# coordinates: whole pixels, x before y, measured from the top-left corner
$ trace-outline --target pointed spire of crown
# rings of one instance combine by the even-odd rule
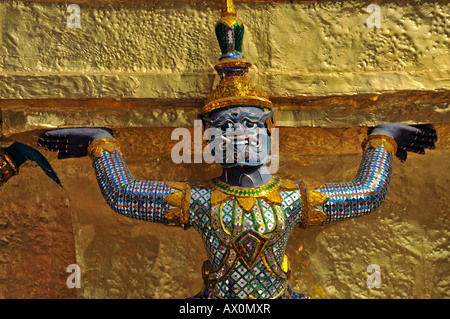
[[[244,26],[241,20],[238,19],[236,14],[235,7],[233,0],[222,0],[222,11],[221,18],[217,24],[215,29],[217,38],[222,52],[222,56],[221,59],[232,57],[241,57],[242,46],[244,31]]]
[[[248,80],[247,75],[251,65],[242,54],[242,47],[244,32],[244,26],[241,20],[237,18],[235,7],[233,0],[222,0],[222,11],[221,18],[215,28],[216,34],[222,54],[215,68],[219,75],[221,80],[211,97],[207,100],[202,113],[206,114],[214,110],[227,107],[238,106],[254,106],[266,109],[272,109],[273,105],[265,94],[260,91]]]
[[[235,6],[233,0],[225,0],[227,1],[222,1],[222,17],[233,15],[231,16],[236,16]]]

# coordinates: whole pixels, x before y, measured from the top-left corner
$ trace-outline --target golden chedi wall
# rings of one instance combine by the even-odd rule
[[[280,177],[332,182],[351,180],[356,173],[361,157],[360,144],[370,126],[385,122],[401,121],[409,124],[430,123],[437,129],[439,140],[435,149],[424,156],[410,154],[405,164],[395,160],[390,190],[382,207],[371,215],[328,226],[294,231],[287,250],[293,272],[292,287],[315,298],[450,298],[449,260],[449,189],[450,55],[450,4],[439,1],[280,1],[236,1],[238,16],[246,26],[243,53],[253,65],[249,75],[253,83],[270,96],[278,110],[278,125],[280,129]],[[134,177],[153,180],[199,181],[218,174],[221,168],[204,164],[173,164],[170,150],[178,141],[170,140],[173,127],[192,127],[199,110],[219,80],[213,67],[220,54],[213,27],[221,15],[218,1],[129,1],[125,0],[43,1],[4,1],[0,2],[0,75],[1,147],[17,140],[35,147],[38,136],[48,129],[77,126],[104,126],[112,128],[122,145],[125,158]],[[58,188],[33,162],[24,164],[19,173],[0,189],[0,298],[185,298],[197,293],[201,287],[201,266],[206,257],[200,236],[193,229],[185,230],[127,219],[113,212],[103,200],[89,158],[58,160],[56,154],[41,150],[60,177],[64,189]],[[66,267],[77,263],[81,269],[81,288],[68,289]],[[369,288],[367,267],[373,264],[380,266],[381,288]],[[71,3],[80,7],[80,28],[70,28],[67,20],[74,11],[66,11]],[[371,3],[380,6],[380,28],[368,27]]]

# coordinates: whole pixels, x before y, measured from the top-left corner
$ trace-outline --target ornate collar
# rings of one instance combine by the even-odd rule
[[[212,180],[212,187],[214,191],[211,196],[211,205],[217,205],[223,203],[235,198],[243,210],[247,212],[250,212],[256,204],[258,198],[262,198],[270,204],[275,205],[281,205],[281,196],[278,189],[282,188],[288,190],[298,190],[298,185],[293,182],[274,177],[271,181],[257,188],[242,188],[229,185],[221,181],[216,178]]]
[[[249,188],[237,187],[229,185],[224,182],[220,181],[218,178],[214,178],[212,181],[215,189],[219,189],[223,192],[231,195],[243,197],[256,197],[263,196],[269,193],[279,186],[281,181],[279,177],[273,177],[270,181],[263,185],[259,187],[255,188]]]

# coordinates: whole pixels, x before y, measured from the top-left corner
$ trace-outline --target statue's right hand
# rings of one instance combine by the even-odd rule
[[[73,158],[83,157],[87,155],[87,150],[90,143],[97,139],[104,138],[112,138],[112,130],[105,128],[85,128],[82,127],[78,128],[59,129],[48,131],[40,136],[38,141],[38,145],[45,148],[46,150],[58,152],[58,159]]]

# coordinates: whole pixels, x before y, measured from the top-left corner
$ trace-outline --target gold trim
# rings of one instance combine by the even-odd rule
[[[283,260],[283,262],[281,268],[286,274],[288,278],[289,279],[291,275],[290,264],[287,255],[284,255]]]
[[[233,198],[229,195],[217,189],[213,191],[213,192],[211,195],[211,206],[212,206],[224,203],[232,199]]]
[[[223,23],[226,26],[230,28],[231,27],[235,24],[237,23],[240,26],[244,25],[243,24],[243,22],[235,16],[225,16],[224,18],[223,16],[219,22],[219,23]]]
[[[182,226],[186,229],[190,227],[188,224],[189,222],[189,213],[191,192],[191,188],[189,183],[176,182],[167,182],[165,185],[180,191],[174,192],[164,197],[164,201],[170,205],[177,207],[172,209],[167,210],[164,215],[174,226]]]
[[[1,149],[0,152],[0,186],[4,183],[8,181],[11,177],[18,174],[19,169],[15,162],[9,155],[5,150]]]
[[[280,186],[288,190],[298,190],[298,185],[294,183],[295,182],[288,180],[283,180],[285,179],[281,180],[281,184]]]
[[[263,198],[266,199],[269,204],[274,205],[281,205],[282,200],[279,191],[279,187],[276,191],[271,192],[266,196]]]
[[[280,193],[281,188],[291,191],[298,190],[298,186],[291,181],[283,180],[275,176],[271,181],[257,188],[240,188],[229,185],[221,181],[216,178],[212,180],[212,186],[214,190],[211,197],[211,205],[223,203],[234,198],[241,208],[246,212],[251,212],[256,204],[258,199],[263,199],[276,210],[273,206],[280,206],[282,201]]]
[[[321,205],[328,199],[327,195],[317,191],[321,186],[314,187],[310,191],[305,183],[302,179],[299,183],[300,192],[302,200],[302,214],[301,221],[299,226],[302,228],[308,228],[306,227],[321,225],[328,217],[326,213],[319,209],[313,208]]]
[[[236,14],[235,5],[233,0],[222,0],[222,17],[232,16],[236,16]]]
[[[220,224],[222,228],[222,229],[225,233],[231,237],[232,235],[230,231],[233,231],[234,227],[233,222],[231,225],[231,229],[232,230],[228,231],[224,224],[223,219],[222,211],[223,209],[223,204],[219,204],[218,209],[219,213],[218,217],[219,217]]]
[[[183,192],[175,192],[168,195],[164,198],[167,203],[172,206],[181,207],[183,202],[184,196]]]
[[[208,188],[212,188],[212,183],[210,179],[209,181],[195,182],[191,183],[192,187],[201,188],[205,188],[203,189]]]
[[[201,113],[206,114],[212,111],[222,108],[237,105],[237,106],[244,105],[257,106],[272,110],[274,104],[269,100],[268,96],[254,86],[247,77],[236,77],[230,77],[222,78],[218,85],[210,97],[206,102]]]
[[[236,196],[236,199],[240,207],[246,212],[251,212],[256,204],[256,197],[240,197]]]
[[[235,58],[233,59],[226,59],[222,60],[215,65],[215,69],[218,71],[219,71],[224,68],[240,67],[249,68],[253,65],[244,58]]]
[[[237,96],[235,97],[229,97],[213,102],[211,102],[204,107],[202,113],[205,114],[209,113],[215,110],[227,107],[234,106],[253,106],[265,108],[271,111],[273,107],[273,103],[263,98],[257,97],[249,97],[245,98]]]
[[[281,182],[281,179],[277,177],[273,177],[269,182],[256,188],[245,188],[232,186],[216,178],[212,179],[212,187],[217,190],[217,189],[225,193],[233,196],[242,197],[262,197],[266,196],[271,192],[278,190],[279,186]]]
[[[398,146],[396,142],[390,135],[382,133],[373,133],[366,137],[363,141],[361,145],[363,150],[365,151],[368,145],[374,149],[378,149],[383,146],[387,152],[392,154],[396,154]]]
[[[104,150],[105,151],[109,153],[114,153],[112,152],[116,151],[121,155],[123,155],[120,149],[120,146],[117,140],[113,138],[102,138],[94,141],[88,146],[88,150],[87,151],[89,156],[94,157],[101,157],[101,156]]]
[[[16,162],[6,150],[2,149],[0,149],[0,155],[3,159],[11,171],[12,171],[13,175],[17,175],[19,172],[19,167],[16,163]]]

